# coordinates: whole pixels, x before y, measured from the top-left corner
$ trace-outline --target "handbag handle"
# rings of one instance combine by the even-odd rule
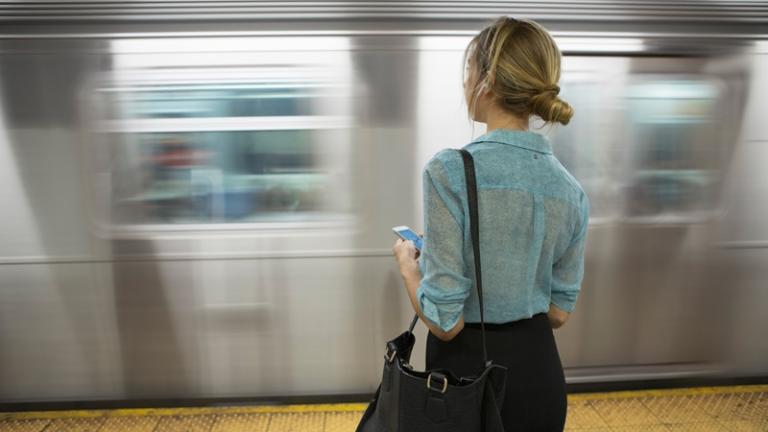
[[[485,328],[483,298],[481,264],[480,253],[479,222],[477,190],[474,161],[472,155],[464,148],[459,150],[463,159],[468,201],[470,229],[474,256],[475,278],[480,310],[481,326],[481,334],[483,349],[483,355],[484,367],[488,367],[490,363],[488,359]]]
[[[484,367],[488,367],[490,363],[488,359],[485,328],[482,283],[481,264],[479,242],[479,222],[477,192],[474,162],[472,155],[467,150],[461,149],[459,151],[463,159],[469,211],[469,217],[470,227],[474,256],[475,278],[479,301],[481,324],[481,334],[483,349],[483,355]],[[408,332],[412,333],[415,326],[419,318],[417,313],[413,318],[409,327]]]

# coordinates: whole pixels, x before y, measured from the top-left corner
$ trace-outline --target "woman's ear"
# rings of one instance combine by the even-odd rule
[[[492,93],[491,88],[489,84],[485,79],[480,84],[477,93],[477,103],[484,106],[488,104],[492,99]]]
[[[478,99],[483,98],[487,98],[491,93],[491,86],[487,78],[481,81],[478,91],[477,96],[478,94]]]

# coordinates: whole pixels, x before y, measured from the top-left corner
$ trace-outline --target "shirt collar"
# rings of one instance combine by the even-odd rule
[[[545,137],[537,133],[526,131],[503,129],[496,129],[477,138],[471,143],[488,142],[494,142],[513,146],[545,154],[553,154],[551,145]]]

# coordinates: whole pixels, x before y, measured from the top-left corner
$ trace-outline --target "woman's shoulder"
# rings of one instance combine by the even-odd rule
[[[557,158],[553,158],[556,163],[556,167],[567,185],[574,202],[584,203],[585,201],[588,206],[588,198],[584,189],[580,182],[576,178]]]
[[[463,169],[463,161],[460,152],[455,149],[443,149],[434,155],[427,163],[424,168],[424,176],[430,181],[435,184],[451,190],[458,191],[463,183],[464,170]]]
[[[459,150],[447,148],[439,151],[428,161],[425,167],[425,171],[432,173],[436,173],[442,171],[452,172],[459,168],[463,168],[463,162]]]

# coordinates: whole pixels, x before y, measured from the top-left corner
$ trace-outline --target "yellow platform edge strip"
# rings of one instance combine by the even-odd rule
[[[367,403],[346,403],[342,404],[273,405],[255,406],[227,406],[188,408],[148,408],[126,409],[18,412],[0,412],[0,420],[56,419],[67,418],[126,417],[175,416],[242,414],[304,413],[330,412],[328,413],[362,411],[367,407]],[[700,396],[725,394],[758,393],[768,392],[768,385],[746,385],[742,386],[708,387],[627,391],[599,393],[588,393],[572,394],[567,397],[573,402],[595,400],[640,398],[654,398],[682,396]]]
[[[652,398],[682,396],[698,396],[728,394],[753,393],[763,393],[768,392],[768,385],[743,385],[739,386],[701,387],[680,388],[670,389],[658,389],[627,391],[596,393],[587,393],[569,394],[568,399],[573,401],[592,400],[618,399],[639,398]]]

